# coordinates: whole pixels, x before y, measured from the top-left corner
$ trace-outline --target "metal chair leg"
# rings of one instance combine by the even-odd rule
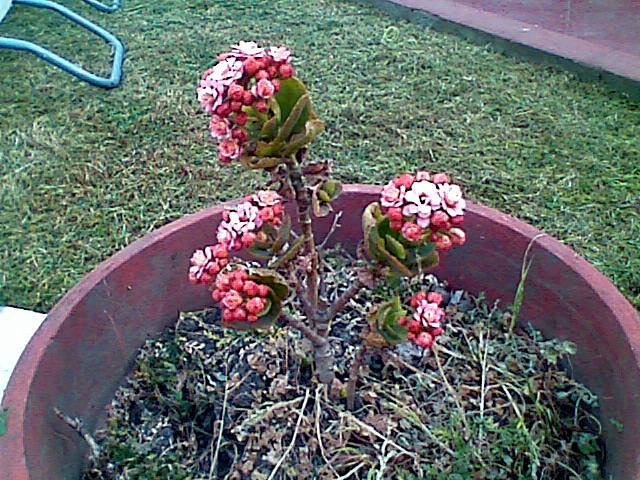
[[[14,38],[0,37],[0,48],[6,48],[30,52],[82,80],[96,86],[109,89],[117,87],[121,82],[124,57],[124,47],[120,40],[112,34],[65,7],[50,0],[14,0],[14,3],[37,7],[46,8],[57,12],[103,39],[114,47],[113,63],[111,73],[108,78],[99,76],[86,70],[41,46],[31,42]]]
[[[112,13],[118,10],[122,7],[122,0],[113,0],[113,5],[106,5],[101,2],[97,0],[82,0],[86,3],[103,12],[108,13]]]

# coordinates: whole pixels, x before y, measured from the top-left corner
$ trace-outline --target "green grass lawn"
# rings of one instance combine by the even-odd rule
[[[187,213],[246,192],[262,182],[261,174],[220,166],[206,129],[206,116],[199,113],[193,90],[202,69],[212,63],[215,54],[241,39],[290,44],[297,56],[298,74],[309,83],[318,113],[328,122],[314,152],[317,157],[335,159],[339,176],[346,182],[382,182],[394,173],[418,168],[449,171],[466,186],[467,197],[512,214],[563,240],[608,275],[636,306],[640,306],[640,106],[601,85],[580,82],[570,74],[505,57],[452,36],[388,17],[371,8],[336,0],[300,1],[126,0],[124,10],[112,15],[103,15],[75,0],[64,3],[87,14],[120,36],[127,48],[124,83],[114,91],[103,91],[79,82],[28,54],[0,51],[0,302],[47,311],[86,272],[127,244],[156,228]],[[103,73],[107,70],[108,47],[50,13],[15,7],[12,15],[0,27],[0,34],[37,40]]]

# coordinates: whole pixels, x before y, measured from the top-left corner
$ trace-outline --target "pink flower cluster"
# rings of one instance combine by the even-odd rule
[[[228,265],[228,257],[229,253],[227,247],[221,244],[217,244],[212,246],[208,246],[203,250],[196,250],[190,260],[191,264],[188,277],[191,284],[203,284],[207,285],[211,283],[217,274]]]
[[[266,285],[259,284],[249,279],[249,274],[242,266],[227,272],[222,272],[218,274],[213,285],[212,297],[215,302],[219,303],[222,309],[222,317],[224,322],[242,321],[253,322],[257,321],[260,313],[266,308],[269,303],[268,297],[270,290]]]
[[[409,319],[403,316],[399,321],[400,325],[407,327],[408,331],[408,340],[413,342],[425,349],[431,347],[436,337],[443,333],[442,322],[446,313],[440,306],[443,301],[442,295],[436,292],[429,292],[421,291],[412,296],[410,304],[414,310],[413,318]]]
[[[401,232],[406,239],[412,242],[421,242],[428,234],[428,239],[436,244],[437,249],[445,251],[449,249],[454,245],[462,245],[466,239],[465,232],[457,226],[464,221],[464,211],[466,204],[460,186],[451,183],[447,173],[438,173],[431,176],[428,172],[420,171],[416,175],[402,174],[383,187],[380,202],[384,212],[389,219],[391,228]]]
[[[248,133],[245,126],[249,118],[248,112],[252,108],[261,113],[266,113],[269,109],[269,99],[280,90],[280,81],[294,75],[294,70],[291,64],[291,51],[285,46],[264,48],[259,46],[254,42],[241,42],[229,51],[218,55],[219,63],[205,71],[197,89],[197,97],[204,111],[211,115],[210,124],[211,135],[219,141],[219,160],[224,163],[228,163],[242,155],[248,138]]]
[[[267,223],[277,227],[282,223],[284,212],[282,198],[276,191],[265,190],[246,197],[242,203],[233,208],[223,212],[223,221],[218,225],[217,238],[219,244],[224,245],[227,249],[236,251],[251,247],[260,234],[259,229]]]

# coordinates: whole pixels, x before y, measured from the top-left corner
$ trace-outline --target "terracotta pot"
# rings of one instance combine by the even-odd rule
[[[90,430],[104,417],[104,409],[135,359],[136,351],[147,338],[158,334],[175,320],[179,312],[199,309],[211,304],[207,290],[191,286],[185,278],[191,251],[211,242],[224,204],[185,217],[150,234],[113,256],[83,278],[53,309],[27,347],[11,378],[2,406],[8,409],[8,433],[0,439],[0,480],[24,480],[78,479],[87,450],[81,439],[54,415],[53,407],[83,419]],[[543,331],[546,336],[571,339],[579,348],[572,365],[576,377],[600,395],[602,421],[607,447],[607,472],[617,479],[640,479],[640,320],[636,311],[603,275],[570,249],[550,237],[542,237],[532,250],[534,261],[527,282],[521,318]],[[523,252],[531,239],[540,231],[487,207],[470,204],[466,216],[467,244],[446,256],[436,273],[456,287],[475,293],[486,292],[489,300],[502,299],[503,305],[512,301],[518,280]],[[344,212],[342,227],[332,239],[353,249],[361,237],[360,216],[365,205],[377,198],[378,186],[348,185],[336,206]],[[327,232],[331,219],[324,219],[317,224],[318,233]],[[620,433],[609,419],[621,421],[625,428]]]

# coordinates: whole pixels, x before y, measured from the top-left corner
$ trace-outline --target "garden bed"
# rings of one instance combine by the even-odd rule
[[[281,327],[270,334],[240,333],[220,328],[218,310],[185,314],[159,338],[148,341],[139,353],[135,368],[110,405],[107,428],[97,433],[101,451],[85,472],[85,479],[146,478],[230,478],[234,479],[309,478],[525,478],[599,478],[604,455],[599,423],[594,414],[598,402],[594,394],[570,377],[571,357],[576,346],[567,341],[546,340],[533,329],[511,331],[511,314],[461,290],[452,291],[429,274],[354,298],[333,329],[337,380],[329,390],[315,382],[312,369],[312,351],[298,333]],[[358,336],[366,323],[365,315],[374,303],[394,292],[403,293],[422,288],[443,292],[447,306],[446,329],[430,352],[406,343],[386,352],[372,351],[367,354],[353,412],[346,407],[345,393],[349,369],[359,343]],[[327,264],[330,301],[353,280],[337,256]]]

